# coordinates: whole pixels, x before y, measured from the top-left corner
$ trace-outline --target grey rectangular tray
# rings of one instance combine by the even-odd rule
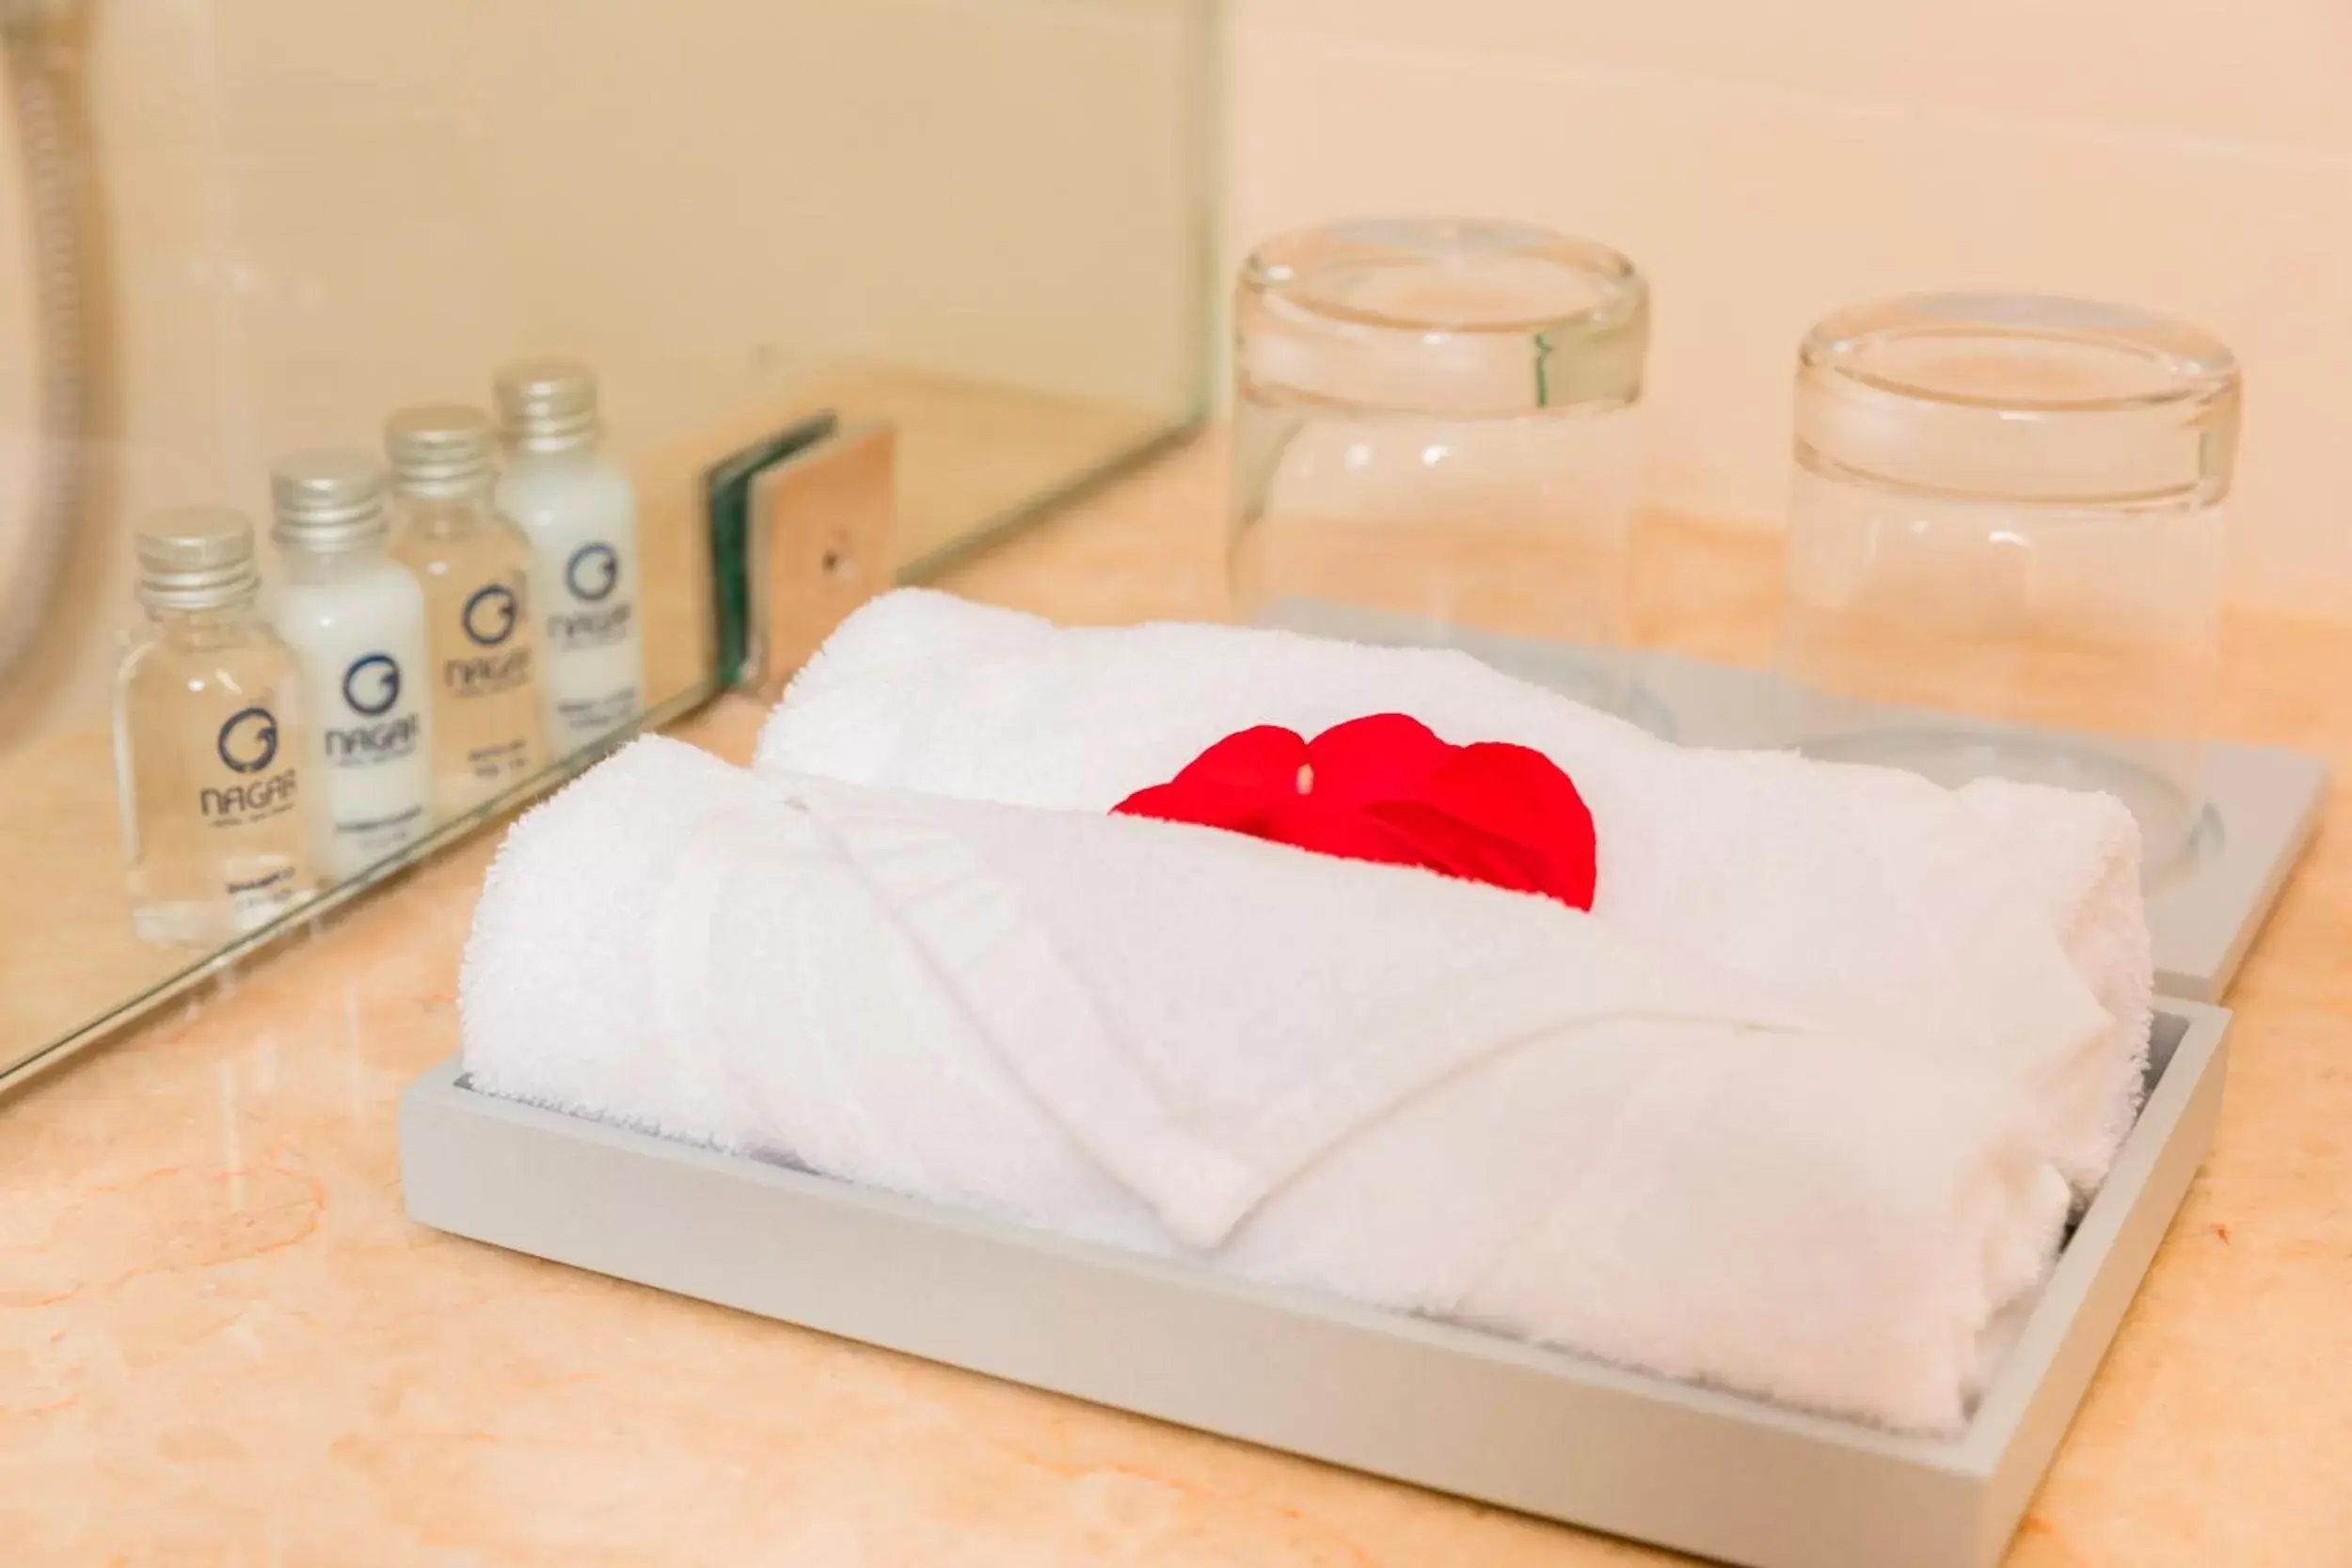
[[[2321,757],[2283,749],[2224,742],[2207,747],[2204,782],[2207,808],[2193,857],[2184,869],[2147,890],[2147,905],[2160,992],[2205,1003],[2220,1000],[2316,829],[2325,800],[2328,766]],[[1291,599],[1272,607],[1261,624],[1379,645],[1452,646],[1523,680],[1591,701],[1597,664],[1605,659],[1632,695],[1628,717],[1684,744],[1734,749],[1774,748],[1788,744],[1781,731],[1786,688],[1774,672],[1649,649],[1603,650],[1475,630],[1421,617],[1314,599]]]
[[[1977,1568],[1996,1560],[2049,1461],[2211,1140],[2220,1101],[2227,1013],[2168,1002],[2154,1034],[2149,1098],[2106,1186],[2082,1215],[2038,1303],[1963,1433],[1948,1441],[1902,1437],[1426,1320],[1234,1279],[1202,1266],[1142,1257],[486,1096],[465,1087],[455,1057],[428,1072],[404,1095],[399,1143],[409,1215],[444,1231],[993,1375],[1510,1508],[1760,1568]]]

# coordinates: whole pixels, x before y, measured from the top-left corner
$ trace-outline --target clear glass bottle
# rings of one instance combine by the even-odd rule
[[[114,688],[113,717],[119,815],[135,928],[147,942],[214,946],[266,925],[294,907],[310,890],[298,673],[294,655],[261,620],[254,607],[260,585],[251,527],[234,511],[192,508],[158,515],[136,537],[139,596],[150,628],[121,661]]]
[[[544,665],[540,679],[548,744],[559,757],[607,736],[629,723],[644,706],[644,684],[635,497],[628,477],[599,453],[602,434],[596,382],[588,369],[567,360],[522,362],[501,369],[494,383],[498,416],[510,458],[496,488],[496,509],[517,524],[532,544],[534,583]]]
[[[431,405],[400,410],[387,422],[386,438],[399,515],[390,554],[416,578],[423,592],[433,708],[432,798],[437,819],[447,819],[475,809],[535,772],[547,759],[539,682],[539,635],[532,609],[530,540],[491,505],[496,436],[486,415],[463,405]]]
[[[423,594],[414,578],[387,555],[389,527],[383,468],[364,452],[326,451],[289,456],[273,470],[274,537],[280,549],[280,575],[272,596],[271,624],[295,653],[301,669],[310,738],[310,795],[314,863],[324,876],[340,880],[358,875],[417,842],[430,829],[430,739]]]

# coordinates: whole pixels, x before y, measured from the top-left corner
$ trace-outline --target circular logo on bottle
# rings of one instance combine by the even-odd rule
[[[355,712],[370,718],[378,717],[389,710],[398,700],[401,687],[400,672],[394,659],[386,654],[373,653],[356,659],[346,671],[342,683],[342,694],[346,703]]]
[[[573,594],[581,601],[593,603],[600,601],[612,594],[617,583],[618,562],[616,552],[608,544],[593,543],[582,546],[569,558],[564,570],[565,580]]]
[[[493,583],[477,590],[466,601],[461,613],[462,626],[469,638],[479,646],[494,646],[502,642],[513,633],[517,620],[517,600],[514,592],[501,584]]]
[[[276,757],[278,744],[278,727],[273,715],[266,708],[251,705],[231,715],[218,730],[216,752],[224,765],[236,773],[254,773],[267,768]]]

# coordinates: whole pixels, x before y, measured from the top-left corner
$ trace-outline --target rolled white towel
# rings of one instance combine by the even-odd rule
[[[755,767],[976,800],[1101,813],[1140,787],[1166,781],[1216,739],[1259,723],[1310,735],[1375,711],[1408,713],[1454,743],[1503,740],[1540,750],[1571,775],[1595,816],[1600,869],[1594,911],[1628,934],[1703,956],[1731,972],[1874,1004],[1886,1037],[1918,1050],[2017,1054],[2033,1031],[2020,1027],[2077,981],[2107,1010],[2109,1030],[2058,1056],[2017,1061],[2054,1122],[2058,1165],[2080,1192],[2097,1185],[2135,1113],[2151,1011],[2153,967],[2138,887],[2138,836],[2128,810],[2111,798],[1989,781],[1950,791],[1898,770],[1816,762],[1787,753],[1685,749],[1451,651],[1361,646],[1283,632],[1186,624],[1073,629],[929,591],[904,590],[870,602],[835,631],[765,724]]]
[[[1149,820],[1020,808],[738,770],[671,741],[640,740],[517,823],[492,865],[460,975],[466,1068],[477,1088],[924,1196],[977,1206],[1081,1237],[1432,1314],[1903,1429],[1947,1429],[1963,1418],[1988,1323],[2031,1289],[2053,1254],[2071,1195],[2053,1172],[2052,1127],[2009,1058],[1900,1050],[1836,992],[1758,983],[1554,903],[1404,868],[1345,862]],[[2081,987],[2013,1020],[2023,1058],[2065,1055],[2105,1021]]]

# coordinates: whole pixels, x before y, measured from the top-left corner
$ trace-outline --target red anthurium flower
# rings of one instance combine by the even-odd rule
[[[1112,809],[1117,813],[1218,828],[1339,857],[1417,866],[1591,909],[1597,878],[1597,845],[1592,816],[1569,777],[1538,752],[1503,742],[1452,746],[1407,715],[1379,714],[1341,723],[1309,741],[1289,729],[1259,725],[1214,743],[1168,783],[1140,790]]]

